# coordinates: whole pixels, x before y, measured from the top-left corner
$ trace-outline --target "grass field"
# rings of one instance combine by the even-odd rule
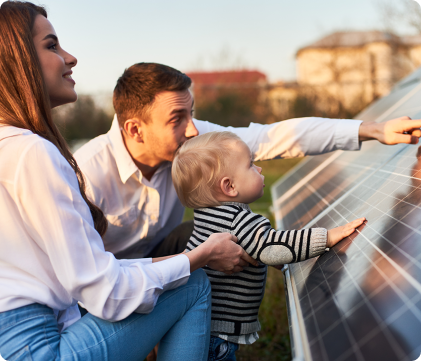
[[[283,276],[282,272],[269,266],[265,295],[259,313],[259,317],[262,329],[259,333],[260,339],[252,345],[242,345],[237,353],[237,361],[282,361],[291,360],[291,355],[288,324]],[[299,162],[302,159],[293,159],[289,160],[276,160],[260,162],[256,162],[257,165],[263,168],[263,173],[265,177],[265,193],[263,197],[250,205],[251,209],[255,212],[261,214],[270,219],[272,226],[274,226],[274,219],[269,209],[272,204],[270,189],[273,183]],[[189,220],[193,219],[193,210],[187,209],[183,220]]]

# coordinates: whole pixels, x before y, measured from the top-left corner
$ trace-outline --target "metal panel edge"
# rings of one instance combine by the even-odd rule
[[[288,314],[291,349],[293,357],[293,361],[312,361],[312,359],[308,343],[307,336],[303,322],[302,314],[294,281],[289,269],[288,265],[284,265],[283,271],[286,288],[287,298],[286,296]]]

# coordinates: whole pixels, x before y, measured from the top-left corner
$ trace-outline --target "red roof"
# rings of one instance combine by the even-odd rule
[[[192,72],[186,73],[192,80],[194,84],[201,85],[227,84],[250,83],[255,83],[263,81],[267,79],[266,75],[261,72],[253,70],[243,70],[239,71],[230,71],[208,72]]]

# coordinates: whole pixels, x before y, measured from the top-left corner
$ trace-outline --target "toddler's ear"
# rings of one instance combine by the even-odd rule
[[[236,190],[232,181],[229,177],[225,177],[221,179],[220,184],[221,192],[222,190],[223,194],[229,197],[235,197],[238,195],[238,191]]]

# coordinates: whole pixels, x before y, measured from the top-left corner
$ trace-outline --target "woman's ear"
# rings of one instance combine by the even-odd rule
[[[124,126],[124,131],[127,136],[132,139],[136,142],[141,143],[143,143],[143,137],[142,122],[139,120],[135,118],[131,119],[129,119],[125,121]]]
[[[222,190],[223,194],[229,197],[235,197],[238,195],[238,191],[235,188],[233,183],[232,182],[231,178],[227,177],[225,177],[221,179],[220,184],[221,192]]]

